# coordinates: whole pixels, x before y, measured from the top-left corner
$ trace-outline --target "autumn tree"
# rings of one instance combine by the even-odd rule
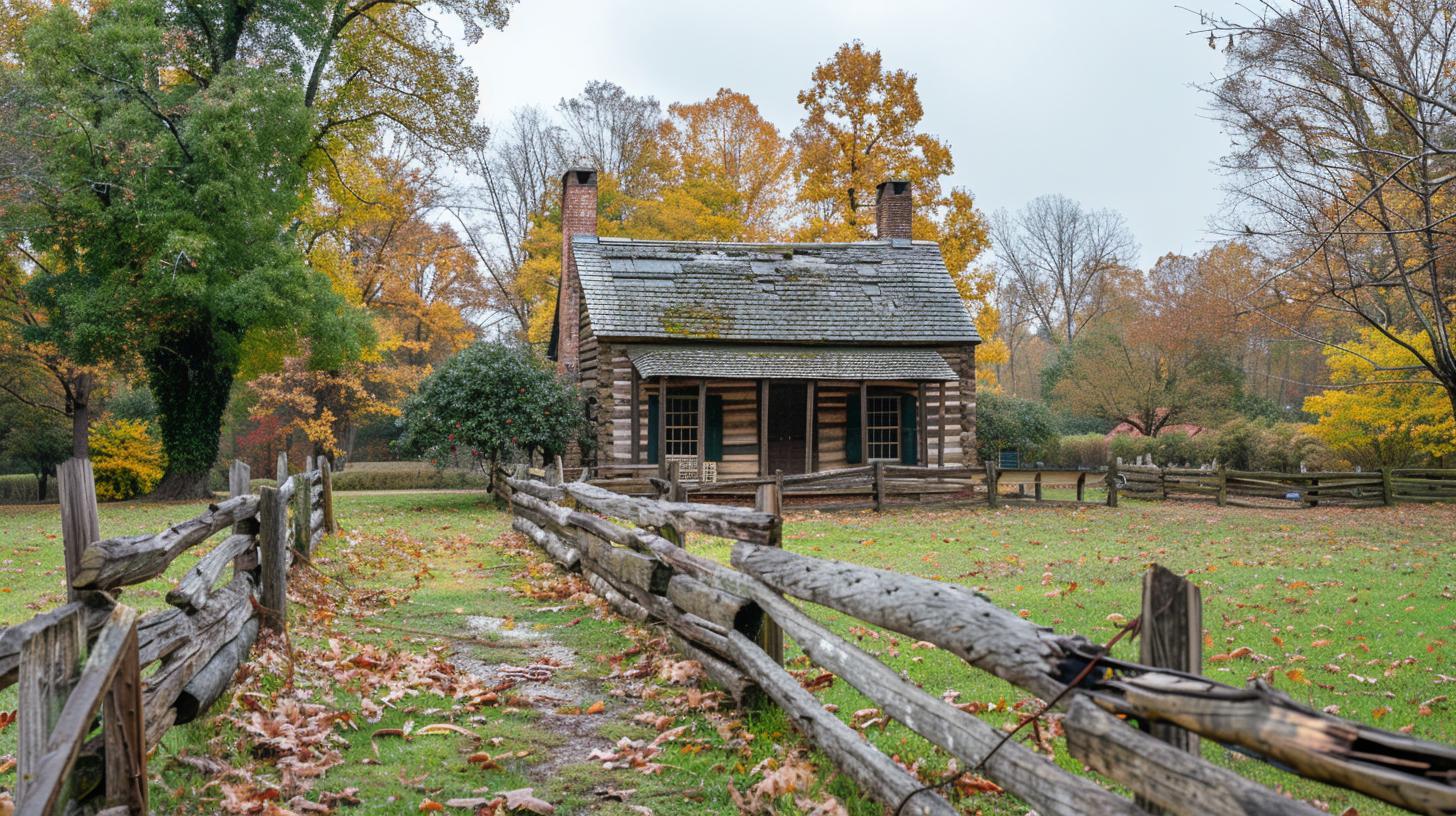
[[[1453,273],[1456,155],[1449,138],[1456,126],[1456,73],[1451,70],[1456,14],[1446,0],[1399,0],[1377,3],[1354,0],[1294,0],[1289,3],[1255,5],[1243,20],[1204,16],[1210,45],[1227,49],[1227,76],[1205,88],[1234,144],[1226,165],[1236,178],[1230,189],[1241,205],[1229,230],[1263,245],[1266,253],[1280,261],[1244,296],[1253,309],[1272,303],[1304,303],[1362,324],[1394,349],[1374,354],[1348,346],[1341,347],[1377,372],[1423,381],[1441,390],[1456,416],[1456,277]],[[1338,335],[1310,334],[1309,341],[1338,344]]]
[[[998,322],[991,296],[995,282],[989,270],[975,263],[990,243],[986,225],[969,191],[961,188],[945,190],[943,180],[955,169],[950,147],[937,137],[918,130],[924,112],[913,73],[883,66],[881,55],[857,41],[841,46],[831,59],[815,68],[809,86],[797,95],[806,115],[793,136],[796,152],[795,174],[799,185],[798,199],[809,211],[796,237],[803,240],[855,241],[874,238],[874,195],[879,184],[892,178],[911,180],[915,207],[912,235],[917,239],[939,241],[948,268],[965,302],[975,312],[983,342],[976,355],[983,374],[1004,360],[1005,348],[994,336]]]
[[[1403,373],[1417,358],[1376,328],[1368,327],[1340,347],[1328,346],[1326,352],[1334,387],[1306,398],[1303,409],[1318,417],[1310,429],[1313,434],[1351,462],[1369,467],[1410,465],[1424,461],[1438,464],[1456,453],[1456,419],[1452,415],[1441,387],[1414,379]],[[1402,336],[1401,341],[1429,353],[1428,338],[1416,331]]]
[[[285,358],[280,370],[260,375],[248,384],[254,398],[251,416],[254,420],[277,419],[259,425],[268,428],[273,437],[270,441],[286,450],[293,441],[301,441],[309,447],[311,455],[325,457],[332,461],[348,452],[355,429],[365,421],[398,415],[403,401],[430,369],[386,364],[367,358],[324,371],[311,366],[307,353]]]
[[[429,7],[402,0],[342,0],[334,4],[175,3],[164,0],[121,0],[80,13],[59,3],[29,25],[20,68],[35,105],[16,129],[31,138],[44,171],[30,188],[42,216],[18,234],[30,247],[61,247],[57,257],[44,259],[30,293],[49,315],[46,337],[82,363],[109,359],[115,348],[137,348],[157,399],[169,471],[157,491],[164,496],[205,496],[207,471],[216,456],[220,422],[248,335],[268,331],[309,335],[318,363],[346,358],[367,341],[367,326],[321,276],[309,271],[286,228],[304,200],[311,176],[337,171],[337,156],[372,145],[384,130],[424,151],[458,151],[474,141],[475,80],[436,29],[435,10],[451,14],[475,37],[483,25],[504,25],[506,0],[440,0]]]

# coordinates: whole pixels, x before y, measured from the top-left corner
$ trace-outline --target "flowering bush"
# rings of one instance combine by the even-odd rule
[[[89,433],[89,445],[95,480],[97,498],[104,501],[125,500],[151,492],[161,480],[166,467],[166,459],[161,442],[145,422],[127,419],[108,419],[92,426]]]

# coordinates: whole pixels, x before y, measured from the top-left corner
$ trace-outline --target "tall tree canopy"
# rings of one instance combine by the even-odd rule
[[[1449,0],[1293,0],[1287,3],[1256,4],[1247,19],[1206,19],[1211,45],[1227,44],[1228,75],[1207,89],[1235,147],[1226,162],[1237,178],[1230,191],[1242,202],[1233,230],[1268,244],[1269,254],[1282,260],[1244,296],[1252,309],[1299,301],[1364,324],[1397,352],[1369,354],[1350,344],[1336,344],[1378,370],[1400,373],[1440,388],[1456,416],[1456,263],[1455,207],[1456,153],[1450,138],[1456,127],[1456,73],[1452,69],[1456,16]]]
[[[310,174],[340,174],[338,153],[369,147],[387,127],[397,138],[434,151],[460,151],[474,143],[475,80],[436,30],[431,8],[406,0],[308,0],[301,4],[262,4],[225,0],[120,0],[83,10],[61,2],[29,24],[17,63],[28,113],[15,131],[29,138],[40,169],[26,191],[27,219],[9,219],[36,271],[29,290],[49,319],[35,330],[82,364],[134,353],[142,359],[157,401],[169,469],[158,493],[174,496],[203,494],[243,343],[251,332],[289,332],[307,334],[317,363],[342,360],[368,341],[368,323],[333,289],[328,278],[309,271],[289,226],[305,200]],[[469,34],[505,23],[509,0],[441,0],[430,6],[457,16]]]

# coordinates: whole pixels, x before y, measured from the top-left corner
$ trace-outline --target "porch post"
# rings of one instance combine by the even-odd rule
[[[938,403],[937,462],[939,466],[945,467],[946,407],[946,387],[944,381],[939,381],[938,386]]]
[[[860,408],[860,447],[863,463],[868,464],[871,458],[868,446],[868,427],[869,421],[867,395],[867,381],[861,380],[859,392]]]
[[[805,459],[805,473],[814,473],[814,463],[816,443],[814,430],[816,417],[815,405],[816,393],[816,384],[814,380],[809,380],[806,385],[807,397],[805,438],[806,442]]]
[[[631,390],[629,401],[630,407],[630,431],[631,435],[630,448],[631,464],[641,464],[640,415],[640,374],[633,364],[631,370],[630,384]]]
[[[769,388],[767,379],[759,379],[758,384],[758,406],[759,430],[758,434],[759,476],[768,476],[768,406]]]
[[[928,432],[926,398],[927,390],[924,382],[919,382],[917,389],[917,409],[919,430],[917,434],[918,451],[917,452],[918,464],[922,466],[928,466]]]
[[[668,377],[664,375],[658,378],[659,409],[658,416],[659,421],[657,430],[658,438],[658,456],[659,478],[666,478],[668,473],[667,464],[667,449]]]
[[[705,482],[703,477],[704,471],[706,440],[706,414],[707,382],[705,378],[699,380],[697,407],[697,477],[700,484]]]

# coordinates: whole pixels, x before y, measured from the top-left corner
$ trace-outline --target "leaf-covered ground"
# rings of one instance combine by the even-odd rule
[[[872,814],[880,812],[803,745],[776,711],[739,712],[698,681],[693,665],[676,661],[653,632],[626,626],[509,530],[509,517],[473,494],[339,495],[339,515],[349,534],[329,539],[314,564],[295,573],[290,642],[262,642],[229,699],[201,722],[173,729],[150,760],[156,813],[504,813],[509,812],[706,814],[735,811]],[[1372,510],[1256,511],[1191,504],[1126,502],[1121,509],[1018,508],[790,515],[784,528],[787,548],[968,584],[1039,622],[1103,641],[1137,611],[1140,575],[1154,560],[1190,576],[1203,587],[1208,674],[1235,684],[1258,675],[1315,707],[1448,743],[1456,742],[1456,643],[1456,507],[1406,507]],[[915,680],[1001,726],[1016,721],[1031,704],[1025,695],[945,654],[821,609],[811,612]],[[55,507],[0,507],[0,623],[14,623],[59,600],[61,587]],[[948,769],[944,756],[878,712],[844,682],[808,666],[790,647],[791,669],[875,743],[933,782]],[[1292,794],[1363,814],[1395,812],[1357,796],[1296,779],[1212,745],[1205,755]],[[103,535],[158,529],[195,511],[192,505],[104,505]],[[968,777],[957,796],[967,812],[1022,814],[1026,808]],[[127,592],[128,603],[154,608],[169,582],[162,580]],[[690,540],[692,549],[727,560],[723,542]],[[0,731],[0,755],[14,752],[14,727]],[[1077,768],[1057,740],[1047,740],[1059,763]],[[0,708],[14,708],[14,689],[0,695]]]

